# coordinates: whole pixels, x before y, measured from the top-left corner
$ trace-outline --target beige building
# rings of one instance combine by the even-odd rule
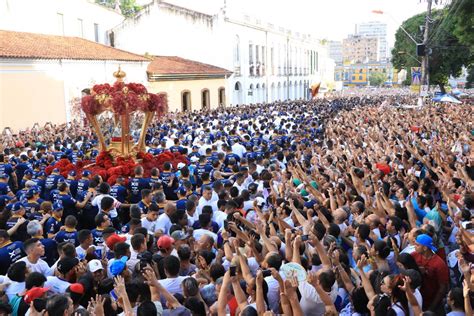
[[[174,56],[155,56],[152,61],[148,66],[147,72],[148,78],[148,91],[155,93],[166,93],[168,98],[169,111],[191,111],[205,109],[214,109],[220,106],[225,106],[229,104],[229,98],[226,90],[227,78],[233,73],[225,69],[211,65],[190,60]]]
[[[146,70],[150,60],[142,56],[117,49],[80,38],[7,31],[0,30],[0,130],[9,127],[16,131],[30,127],[37,123],[41,126],[48,122],[61,124],[72,120],[72,112],[74,104],[80,103],[81,91],[98,83],[114,82],[113,72],[117,70],[120,65],[127,74],[127,80],[133,82],[147,83]]]
[[[379,61],[379,52],[378,45],[379,41],[377,37],[370,37],[359,35],[350,35],[349,37],[343,40],[342,46],[342,50],[343,62],[356,63],[365,63],[371,61]]]

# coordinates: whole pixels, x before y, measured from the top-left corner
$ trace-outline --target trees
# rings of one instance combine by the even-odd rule
[[[463,65],[469,65],[472,61],[472,55],[464,44],[460,42],[458,38],[455,34],[456,23],[454,17],[455,11],[445,8],[441,10],[435,10],[432,12],[433,30],[430,35],[427,47],[431,50],[429,70],[430,78],[430,84],[439,85],[440,89],[444,92],[444,86],[447,82],[450,75],[459,76]],[[395,36],[396,40],[392,54],[392,63],[397,69],[406,68],[408,72],[411,67],[416,67],[420,66],[416,56],[416,46],[399,27]],[[402,26],[420,43],[422,42],[422,34],[420,27],[424,24],[426,13],[422,13],[414,16],[403,22]],[[421,61],[421,56],[417,58]]]
[[[387,78],[386,74],[379,72],[375,72],[371,74],[370,73],[369,82],[371,86],[380,86],[384,84],[386,82]]]
[[[122,14],[127,17],[131,17],[134,16],[137,12],[141,10],[140,6],[136,4],[136,0],[96,0],[96,3],[105,6],[109,8],[115,8],[117,4],[118,4]]]

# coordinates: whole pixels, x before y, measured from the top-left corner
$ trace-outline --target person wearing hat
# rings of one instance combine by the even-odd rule
[[[71,170],[68,174],[68,175],[65,181],[68,184],[70,192],[72,196],[77,196],[78,180],[76,180],[76,172],[73,170]]]
[[[91,178],[91,173],[89,170],[85,170],[82,172],[82,176],[80,180],[78,180],[77,184],[77,188],[75,198],[78,200],[81,193],[88,191],[90,178]]]
[[[11,235],[13,240],[25,241],[28,236],[26,230],[27,222],[24,217],[26,212],[23,203],[17,202],[12,205],[11,209],[12,215],[8,220],[5,225]]]
[[[24,206],[27,216],[39,212],[40,208],[40,206],[43,201],[40,197],[40,193],[38,189],[39,188],[32,188],[25,194],[26,200],[24,204]]]
[[[40,197],[44,200],[45,199],[44,194],[45,188],[45,184],[47,176],[45,172],[44,171],[40,171],[36,176],[33,181],[37,184],[35,185],[37,186],[40,193]]]
[[[76,313],[80,313],[80,311],[86,311],[85,307],[81,305],[80,306],[81,301],[84,296],[85,292],[85,288],[83,284],[81,283],[72,283],[66,290],[66,292],[72,300],[73,304],[74,314]]]
[[[9,178],[7,174],[0,174],[0,196],[2,195],[6,195],[12,197],[14,197],[15,196],[10,187],[8,184],[8,182]]]
[[[56,270],[56,275],[52,276],[48,276],[46,282],[44,286],[50,288],[51,292],[55,294],[65,294],[66,290],[71,284],[76,281],[76,273],[78,269],[79,265],[79,261],[77,258],[65,257],[59,260]]]
[[[48,218],[44,226],[44,229],[47,234],[49,238],[53,239],[60,230],[63,224],[62,223],[62,217],[64,208],[62,203],[61,201],[57,201],[53,203],[52,216]]]
[[[447,264],[436,253],[437,249],[433,244],[433,238],[427,234],[421,234],[416,237],[415,250],[411,255],[415,260],[422,274],[423,279],[423,283],[420,289],[423,299],[423,310],[429,309],[430,311],[437,312],[442,311],[443,305],[443,299],[446,295],[449,283],[449,272]]]
[[[23,176],[20,182],[20,188],[24,188],[27,181],[29,181],[33,179],[33,171],[30,169],[26,169],[24,172]]]
[[[64,177],[59,173],[59,169],[55,168],[56,169],[53,169],[51,174],[47,177],[45,181],[44,194],[44,198],[48,200],[51,200],[50,196],[52,190],[57,189],[59,181],[64,181]]]
[[[11,186],[12,184],[13,189],[16,189],[18,186],[18,179],[11,164],[5,162],[5,156],[2,152],[0,155],[0,176],[7,176],[10,181]]]
[[[70,195],[69,186],[64,182],[60,183],[58,187],[59,193],[57,200],[62,202],[64,209],[63,217],[67,217],[69,215],[74,215],[77,219],[77,214],[78,210],[83,209],[87,204],[94,194],[91,192],[87,192],[83,200],[80,202],[74,198]]]
[[[123,256],[122,257],[111,260],[109,263],[107,271],[110,278],[119,276],[120,275],[127,279],[131,276],[130,272],[127,267],[128,256]]]

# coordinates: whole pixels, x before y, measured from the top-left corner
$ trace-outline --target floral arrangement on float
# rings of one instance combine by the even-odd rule
[[[113,75],[117,80],[113,85],[107,84],[97,84],[92,87],[90,95],[82,96],[81,107],[98,138],[100,152],[94,164],[82,162],[75,165],[66,159],[62,159],[54,165],[48,167],[47,171],[48,175],[54,168],[58,168],[63,175],[74,169],[79,176],[82,170],[87,169],[95,175],[99,175],[110,184],[114,184],[118,176],[131,177],[136,166],[142,165],[145,171],[145,177],[149,176],[152,168],[158,168],[163,171],[164,162],[170,162],[176,168],[177,164],[181,162],[188,164],[187,158],[180,153],[174,154],[169,151],[156,156],[144,152],[145,148],[145,139],[148,128],[154,117],[162,117],[167,111],[167,100],[165,94],[156,94],[148,92],[144,85],[137,83],[124,83],[123,78],[127,75],[119,68]],[[108,143],[100,127],[98,116],[107,111],[113,115],[114,125],[114,132]],[[138,111],[144,113],[138,141],[134,142],[130,128],[131,116]]]

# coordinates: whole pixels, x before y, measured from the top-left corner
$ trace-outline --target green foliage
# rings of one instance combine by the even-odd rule
[[[136,4],[136,0],[121,0],[117,2],[119,2],[119,6],[123,15],[127,17],[133,17],[137,12],[141,10],[140,6]],[[114,0],[96,0],[96,3],[100,4],[109,8],[115,8],[116,2],[118,1]]]
[[[454,16],[455,11],[445,8],[441,10],[433,10],[432,15],[434,29],[429,38],[428,47],[432,49],[432,53],[429,57],[429,62],[430,84],[438,85],[443,89],[451,74],[455,77],[460,75],[463,65],[469,65],[472,60],[472,55],[456,36],[455,31],[456,26]],[[392,53],[392,64],[398,69],[406,68],[408,72],[411,67],[416,67],[420,65],[415,58],[416,54],[416,45],[407,36],[400,27],[395,34],[396,41]],[[422,42],[422,34],[420,30],[420,26],[424,25],[426,12],[414,16],[403,22],[402,26],[420,43]]]
[[[375,72],[371,74],[370,73],[369,82],[371,86],[380,86],[384,84],[386,82],[387,78],[386,74],[385,74],[381,72]]]

